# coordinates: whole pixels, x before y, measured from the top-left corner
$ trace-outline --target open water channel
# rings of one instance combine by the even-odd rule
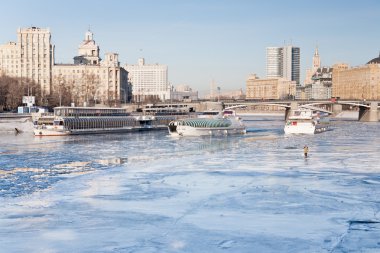
[[[104,135],[37,138],[26,134],[0,136],[0,252],[227,252],[380,252],[380,123],[363,123],[352,121],[334,121],[330,131],[311,136],[283,136],[283,117],[256,116],[245,118],[249,131],[246,135],[238,136],[195,138],[172,138],[164,131],[114,135]],[[305,159],[302,152],[303,145],[309,145],[309,157]]]

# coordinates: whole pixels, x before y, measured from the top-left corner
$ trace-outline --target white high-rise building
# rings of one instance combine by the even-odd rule
[[[132,92],[133,100],[137,102],[143,101],[149,98],[158,98],[161,100],[166,100],[170,99],[170,86],[168,82],[168,69],[167,65],[153,64],[145,64],[144,58],[140,58],[137,65],[125,65],[125,69],[128,71],[128,75],[129,81],[132,86]]]
[[[268,79],[273,78],[278,78],[282,77],[282,48],[280,47],[267,47],[266,56],[266,61],[267,59],[266,66],[267,77]]]
[[[19,28],[17,31],[17,43],[13,42],[10,42],[4,45],[0,45],[0,68],[1,72],[12,77],[17,77],[22,79],[29,79],[39,84],[40,84],[43,97],[50,94],[51,86],[51,76],[52,66],[54,63],[54,47],[51,43],[51,35],[49,29],[43,29],[36,27],[32,27],[28,28]]]
[[[300,82],[300,48],[298,47],[288,46],[284,46],[282,52],[283,57],[282,58],[282,77],[288,80],[295,81],[298,85]]]
[[[287,80],[296,81],[297,85],[300,80],[300,48],[291,46],[286,46],[282,47],[267,47],[267,79],[274,78],[283,78]]]
[[[49,29],[43,29],[35,27],[23,29],[18,29],[18,44],[20,48],[20,59],[21,63],[20,76],[29,78],[33,80],[41,85],[41,92],[46,95],[50,94],[51,84],[51,76],[52,66],[54,63],[54,47],[51,43],[51,35]]]

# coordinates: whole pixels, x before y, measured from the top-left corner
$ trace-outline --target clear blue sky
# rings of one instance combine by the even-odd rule
[[[35,26],[43,28],[49,27],[52,34],[52,40],[56,47],[56,62],[71,63],[83,38],[86,30],[90,26],[102,55],[106,52],[118,52],[122,66],[126,63],[135,64],[142,55],[148,63],[157,63],[169,65],[169,80],[173,85],[186,84],[197,90],[208,90],[213,79],[222,90],[245,89],[245,80],[250,73],[255,73],[265,79],[265,47],[270,46],[281,46],[285,41],[301,48],[301,76],[303,81],[305,69],[310,67],[315,46],[318,42],[322,64],[327,66],[340,62],[346,62],[353,66],[360,65],[377,56],[380,50],[380,1],[376,0],[346,1],[342,0],[329,1],[325,0],[314,1],[300,0],[285,1],[281,0],[191,0],[102,0],[66,0],[62,1],[34,0],[14,0],[1,2],[0,29],[0,44],[16,40],[16,28]]]

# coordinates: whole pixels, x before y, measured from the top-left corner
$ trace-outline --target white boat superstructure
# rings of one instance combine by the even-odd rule
[[[101,108],[71,107],[58,107],[54,109],[54,116],[41,117],[38,124],[34,130],[34,134],[37,136],[59,136],[81,134],[116,133],[136,131],[154,130],[165,129],[169,120],[164,117],[148,115],[131,115],[121,108]]]
[[[284,130],[285,134],[313,134],[323,132],[328,129],[329,122],[329,118],[325,117],[321,117],[317,114],[314,114],[312,110],[308,109],[299,109],[294,111],[293,115],[289,117],[285,124]]]
[[[197,118],[193,118],[178,120],[170,122],[168,126],[169,134],[173,136],[200,136],[221,135],[242,134],[246,133],[246,127],[241,118],[236,115],[235,111],[231,110],[225,110],[216,114],[210,114],[206,116],[203,114]]]

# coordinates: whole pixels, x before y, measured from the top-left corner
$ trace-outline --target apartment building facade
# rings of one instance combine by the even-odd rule
[[[125,69],[127,70],[129,82],[132,87],[132,92],[133,96],[132,100],[136,102],[142,102],[148,99],[155,99],[164,101],[170,99],[171,88],[168,82],[168,69],[167,65],[153,64],[145,64],[145,59],[143,58],[138,59],[138,64],[134,65],[125,65]]]

